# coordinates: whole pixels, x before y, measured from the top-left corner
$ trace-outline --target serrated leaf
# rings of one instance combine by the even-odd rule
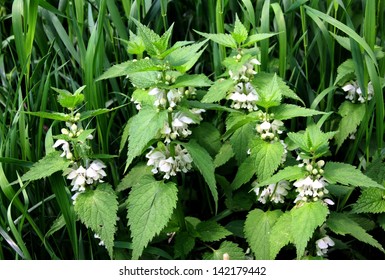
[[[141,59],[139,60],[133,60],[114,65],[104,72],[97,80],[97,81],[107,79],[123,76],[131,75],[135,73],[141,72],[145,72],[161,70],[162,68],[161,66],[156,64],[152,59]]]
[[[223,165],[229,161],[234,155],[234,152],[230,143],[228,142],[227,142],[223,144],[215,157],[214,161],[214,165],[216,168]]]
[[[239,165],[240,164],[248,157],[248,155],[247,151],[251,148],[251,143],[250,145],[251,140],[255,138],[255,126],[251,123],[247,123],[240,128],[235,131],[233,135],[229,139],[235,154],[235,157]]]
[[[329,216],[326,223],[329,228],[335,233],[340,235],[344,235],[348,234],[352,236],[358,240],[368,244],[378,249],[383,252],[385,252],[381,244],[376,240],[361,227],[355,221],[351,219],[344,213],[332,212]]]
[[[263,181],[258,184],[258,186],[264,186],[277,183],[284,180],[291,181],[296,180],[302,178],[304,178],[307,173],[307,171],[300,167],[296,166],[288,166],[281,170],[277,172],[277,173]]]
[[[280,105],[282,97],[282,93],[277,80],[277,75],[275,74],[270,81],[262,86],[260,84],[257,91],[259,98],[257,102],[256,103],[257,105],[265,108],[266,109],[276,106]]]
[[[186,87],[207,87],[211,85],[213,83],[203,74],[185,74],[178,77],[177,78],[175,82],[172,86],[173,88]]]
[[[203,257],[204,260],[222,260],[224,259],[223,254],[227,254],[230,260],[243,260],[245,259],[245,255],[242,249],[235,243],[229,241],[225,241],[223,242],[222,242],[218,250],[214,250],[213,253],[205,253]]]
[[[129,31],[130,35],[130,39],[129,41],[125,41],[127,45],[127,52],[130,54],[142,54],[145,50],[145,46],[140,36],[138,36],[131,31]]]
[[[290,89],[282,79],[275,74],[263,72],[259,72],[257,76],[256,74],[254,78],[251,82],[257,88],[257,92],[258,92],[258,88],[266,88],[268,91],[268,84],[270,84],[272,79],[276,76],[277,82],[282,95],[291,99],[299,101],[304,105],[306,105],[304,103],[294,91]]]
[[[234,212],[246,211],[250,211],[250,210],[255,202],[255,197],[252,195],[250,195],[250,192],[246,190],[241,190],[236,192],[232,195],[227,197],[225,201],[225,204],[227,208]]]
[[[259,209],[255,209],[247,215],[244,227],[244,231],[246,239],[252,250],[257,260],[265,260],[270,259],[270,246],[269,242],[272,228],[282,214],[282,211],[280,210],[269,211],[265,212]]]
[[[274,142],[272,143],[266,142],[260,139],[257,139],[252,142],[251,156],[254,160],[254,165],[256,169],[256,173],[258,181],[263,181],[272,175],[277,169],[281,163],[283,152],[284,154],[284,149],[283,145],[279,142]]]
[[[221,143],[220,138],[221,136],[219,130],[212,124],[208,122],[202,122],[199,126],[192,129],[192,134],[193,138],[197,140],[198,143],[208,151],[211,156],[212,156],[216,155],[221,147]]]
[[[204,49],[204,45],[206,44],[207,40],[204,40],[204,41],[187,46],[181,47],[176,49],[165,57],[165,61],[167,61],[171,67],[175,67],[182,66],[187,64],[191,67],[186,68],[185,70],[181,72],[185,72],[189,70],[195,63],[201,54]],[[192,63],[189,62],[192,61]]]
[[[213,34],[201,32],[195,30],[198,34],[221,45],[235,49],[237,48],[237,44],[234,38],[229,34]]]
[[[366,174],[364,174],[378,183],[382,185],[384,185],[385,177],[385,163],[381,161],[383,160],[380,158],[373,160],[367,167]]]
[[[167,224],[172,214],[173,210],[176,206],[177,196],[177,188],[175,184],[171,182],[165,183],[162,181],[157,181],[151,176],[147,176],[142,178],[141,182],[133,186],[128,198],[127,212],[128,224],[130,227],[133,240],[133,246],[132,259],[138,259],[147,245]]]
[[[256,172],[255,164],[254,163],[255,159],[251,157],[248,157],[243,161],[239,167],[235,177],[232,183],[231,182],[231,187],[234,191],[235,190],[239,188],[244,184],[248,182],[249,182]]]
[[[323,112],[319,111],[302,107],[296,105],[290,104],[281,104],[281,105],[274,107],[270,109],[270,113],[274,113],[274,119],[281,120],[285,120],[297,117],[306,117],[321,114],[326,114]]]
[[[84,95],[80,92],[87,86],[83,86],[76,90],[77,91],[73,94],[66,90],[56,88],[52,87],[52,89],[56,91],[59,95],[58,96],[58,101],[61,106],[65,108],[75,108],[79,105],[84,101]]]
[[[131,169],[125,177],[124,177],[116,188],[116,191],[120,192],[121,191],[125,190],[141,182],[141,181],[144,176],[151,175],[151,167],[144,164],[139,164]]]
[[[186,232],[178,232],[180,233],[176,233],[175,240],[174,248],[174,252],[175,258],[181,258],[183,259],[191,252],[195,245],[195,238],[191,236]]]
[[[365,115],[366,109],[366,104],[354,104],[349,101],[345,101],[340,105],[338,112],[342,117],[338,127],[338,131],[335,135],[335,139],[337,144],[337,150],[342,146],[343,142],[347,139],[350,134],[355,133],[359,125],[363,119]]]
[[[297,257],[302,257],[304,254],[306,246],[308,242],[312,236],[317,227],[321,226],[324,223],[329,212],[328,208],[323,203],[319,202],[310,202],[294,208],[290,211],[292,216],[291,235],[292,233],[293,241],[297,250]]]
[[[324,172],[324,176],[327,181],[332,184],[339,183],[345,185],[350,185],[358,187],[363,187],[385,189],[384,187],[363,174],[353,166],[348,164],[335,162],[329,162],[325,165]]]
[[[217,102],[225,98],[228,92],[234,89],[234,81],[231,79],[219,79],[214,82],[214,83],[209,89],[207,93],[203,96],[202,101],[204,103],[208,103]]]
[[[104,242],[106,248],[111,258],[113,254],[114,235],[116,230],[116,226],[118,205],[117,197],[109,184],[101,184],[94,190],[87,190],[79,195],[76,199],[76,202],[74,206],[74,210],[81,221],[89,228],[99,235],[101,240]]]
[[[153,108],[144,108],[140,110],[138,114],[134,116],[130,122],[129,130],[128,155],[126,166],[127,167],[129,166],[134,158],[141,155],[142,151],[146,148],[149,142],[156,137],[159,131],[164,125],[167,120],[168,115],[166,110],[158,112]]]
[[[335,83],[337,85],[343,86],[345,83],[352,79],[355,75],[355,65],[353,60],[352,59],[348,59],[340,65],[337,69],[337,75]],[[350,39],[348,38],[347,38],[348,40]]]
[[[29,171],[26,172],[21,178],[21,180],[26,181],[31,181],[41,179],[49,176],[56,172],[64,170],[69,166],[71,162],[64,157],[60,157],[61,152],[55,151],[48,154],[37,162],[33,164]]]
[[[130,18],[135,24],[137,27],[138,34],[141,38],[145,47],[146,51],[151,55],[159,55],[165,50],[159,50],[161,49],[157,48],[155,43],[161,41],[161,37],[152,30],[139,22],[139,21],[134,18]]]
[[[383,190],[370,188],[368,189],[364,189],[361,194],[357,201],[353,206],[352,212],[356,213],[381,213],[385,212],[385,191]]]
[[[231,234],[231,232],[227,230],[227,229],[216,222],[214,221],[204,221],[197,224],[196,229],[199,235],[199,237],[202,241],[207,242],[211,242],[220,240]]]
[[[242,24],[237,15],[236,14],[236,18],[233,32],[231,34],[235,41],[239,44],[240,44],[246,40],[248,36],[248,32],[244,25]]]
[[[242,45],[242,47],[248,47],[252,45],[253,45],[258,42],[269,38],[276,35],[278,33],[257,33],[259,34],[254,34],[248,37],[246,41]]]
[[[291,233],[292,223],[292,216],[290,212],[286,212],[279,217],[274,225],[271,230],[270,241],[270,259],[275,259],[279,252],[282,248],[290,243],[293,243],[294,240]]]
[[[213,161],[211,157],[207,151],[203,148],[193,139],[186,143],[179,143],[186,148],[188,152],[191,156],[193,160],[194,165],[198,168],[199,171],[203,176],[210,190],[214,200],[216,208],[217,210],[218,204],[218,194],[216,186],[215,173],[215,169]]]
[[[159,72],[155,71],[148,71],[146,72],[139,72],[130,74],[128,77],[133,86],[137,87],[138,88],[149,88],[154,87],[157,85],[157,81]]]

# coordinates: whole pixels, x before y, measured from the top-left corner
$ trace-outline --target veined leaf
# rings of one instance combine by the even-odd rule
[[[300,167],[296,166],[289,166],[285,168],[277,172],[277,173],[263,181],[258,184],[258,186],[264,186],[277,183],[284,180],[291,181],[296,180],[302,178],[304,178],[307,172],[307,171]]]
[[[83,86],[76,90],[77,91],[73,94],[66,90],[56,88],[52,87],[52,89],[56,91],[59,95],[58,96],[58,101],[61,106],[65,108],[75,108],[79,105],[84,101],[84,95],[80,92],[87,86]]]
[[[280,105],[282,97],[282,92],[279,86],[277,79],[277,75],[275,74],[271,80],[267,83],[262,86],[260,85],[258,88],[257,92],[259,96],[259,98],[256,104],[267,109],[271,107],[272,107]]]
[[[203,122],[198,126],[193,128],[192,131],[192,138],[194,138],[199,144],[200,145],[205,148],[208,153],[212,156],[215,156],[218,152],[221,147],[221,142],[220,138],[221,136],[219,131],[212,123],[208,122]]]
[[[133,159],[138,156],[142,153],[143,149],[145,149],[150,141],[156,137],[159,131],[164,125],[167,120],[167,111],[165,110],[158,112],[154,108],[149,107],[141,109],[138,114],[134,116],[130,122],[129,129],[128,157],[126,164],[126,168],[130,165]]]
[[[324,176],[327,181],[332,184],[339,183],[345,185],[350,185],[358,187],[365,187],[372,188],[385,189],[384,187],[365,175],[360,171],[353,166],[348,164],[335,162],[329,162],[325,165],[324,172]]]
[[[222,242],[218,250],[214,250],[213,253],[206,253],[203,255],[203,259],[206,260],[223,260],[224,258],[224,254],[227,254],[230,260],[244,260],[245,258],[245,254],[241,248],[235,243],[229,241],[226,241]]]
[[[161,37],[152,30],[139,22],[139,21],[134,18],[130,19],[134,22],[137,27],[138,34],[141,38],[145,47],[146,51],[151,55],[159,55],[163,52],[164,52],[167,47],[168,46],[162,46],[162,45],[158,43],[161,41]]]
[[[239,44],[240,44],[246,40],[248,36],[248,32],[244,25],[242,24],[237,15],[236,14],[236,18],[233,32],[231,34],[235,41]]]
[[[76,199],[74,209],[77,215],[83,223],[97,234],[104,243],[107,250],[112,259],[114,236],[116,230],[116,226],[118,205],[117,197],[109,184],[101,184],[94,190],[87,190],[79,195]]]
[[[252,142],[251,156],[254,160],[254,164],[256,171],[257,177],[259,181],[263,181],[270,177],[276,171],[279,166],[281,162],[282,156],[284,152],[284,146],[279,142],[269,143],[264,141],[260,139],[257,139]]]
[[[306,203],[298,207],[295,207],[290,211],[292,216],[291,235],[292,233],[293,240],[297,250],[297,257],[302,257],[304,254],[306,246],[308,242],[312,236],[317,227],[321,226],[324,223],[329,212],[328,208],[323,203],[319,202],[309,202],[311,203]]]
[[[234,156],[234,152],[230,143],[228,142],[227,142],[223,144],[220,149],[216,155],[214,160],[214,164],[216,168],[226,163]]]
[[[140,72],[157,71],[162,69],[162,67],[154,62],[152,59],[139,59],[141,60],[136,60],[128,61],[118,64],[114,65],[111,67],[98,78],[97,81],[107,79],[113,78],[121,76],[125,76],[136,73]]]
[[[225,98],[226,98],[226,96],[229,91],[234,89],[234,81],[231,79],[219,79],[214,82],[214,83],[209,89],[207,93],[203,96],[202,101],[204,103],[208,103],[217,102]]]
[[[338,131],[335,136],[335,138],[337,145],[337,149],[339,149],[350,134],[355,133],[359,124],[360,124],[364,117],[365,116],[366,108],[365,104],[354,104],[349,101],[345,101],[340,105],[338,112],[342,117],[342,118],[339,124]]]
[[[211,85],[213,83],[203,74],[185,74],[178,77],[177,78],[175,82],[172,86],[172,88],[187,87],[207,87]]]
[[[202,241],[207,242],[211,242],[220,240],[231,234],[231,232],[227,230],[227,229],[216,222],[214,221],[204,221],[197,224],[196,229],[199,235],[199,237]]]
[[[169,63],[171,67],[175,67],[182,66],[186,64],[191,64],[190,61],[194,61],[193,62],[191,66],[193,66],[200,55],[202,50],[205,49],[202,47],[206,44],[207,40],[204,40],[204,41],[187,46],[181,47],[176,49],[165,57],[165,61]],[[182,72],[186,72],[189,68],[184,71]],[[199,54],[198,58],[197,54]]]
[[[295,105],[291,104],[281,104],[281,105],[274,107],[270,108],[270,113],[274,113],[274,119],[281,120],[285,120],[290,119],[296,117],[306,117],[321,114],[326,114],[323,112],[311,109],[309,109]]]
[[[355,67],[354,62],[352,59],[348,59],[340,65],[337,69],[337,73],[338,73],[336,78],[335,85],[339,84],[337,85],[343,86],[343,85],[354,77],[355,77]],[[349,42],[350,44],[350,42],[349,38],[347,38]]]
[[[240,164],[246,159],[248,155],[247,153],[248,149],[252,147],[251,143],[250,143],[253,138],[255,137],[254,126],[252,123],[247,123],[235,131],[233,135],[230,138],[230,142],[234,151],[236,160],[237,160],[238,164]]]
[[[213,34],[201,32],[195,30],[195,32],[196,32],[200,35],[217,43],[226,47],[231,47],[229,48],[236,49],[237,47],[237,43],[233,37],[229,34]]]
[[[179,258],[184,259],[193,249],[195,245],[195,238],[190,235],[186,232],[178,232],[180,233],[176,233],[175,240],[174,248],[174,252],[175,258]]]
[[[254,254],[256,259],[261,260],[265,260],[270,259],[270,241],[269,243],[272,228],[282,214],[282,211],[280,210],[269,211],[265,212],[259,209],[255,209],[249,213],[246,219],[244,229],[246,239],[252,250]]]
[[[128,212],[127,216],[133,240],[133,246],[132,259],[138,259],[142,253],[144,249],[152,239],[155,236],[166,226],[172,214],[173,210],[176,206],[177,196],[177,188],[175,184],[171,182],[165,183],[162,181],[157,181],[151,176],[147,176],[142,178],[141,182],[133,186],[129,195],[127,209]]]
[[[282,248],[290,243],[294,243],[294,240],[291,232],[292,226],[292,217],[291,212],[285,212],[285,213],[281,215],[273,226],[271,230],[270,239],[270,259],[275,259],[279,252]]]
[[[24,174],[21,178],[24,181],[31,181],[41,179],[49,176],[56,172],[64,170],[69,166],[71,162],[64,157],[60,157],[61,152],[55,151],[48,154],[37,162],[33,164],[29,171]]]
[[[254,34],[248,37],[246,41],[242,44],[242,47],[248,47],[252,45],[253,45],[258,42],[269,38],[276,35],[278,33],[257,33],[259,34]]]
[[[139,164],[131,169],[125,177],[124,177],[116,188],[117,189],[115,190],[119,192],[132,187],[133,186],[141,182],[142,178],[146,176],[151,175],[151,167],[144,164]]]
[[[218,202],[218,194],[216,186],[215,173],[215,169],[213,161],[211,157],[207,151],[203,148],[193,139],[186,143],[179,143],[186,148],[188,152],[191,156],[194,164],[203,176],[210,190],[214,200],[217,210]]]
[[[385,253],[385,252],[381,244],[376,240],[369,234],[358,224],[344,213],[332,212],[329,216],[326,223],[329,228],[335,233],[340,235],[344,235],[348,234],[352,236],[358,240],[368,244],[376,248]]]
[[[385,211],[385,191],[380,189],[376,189],[371,188],[367,189],[363,189],[361,194],[357,201],[353,206],[353,212],[356,213],[384,213]]]
[[[255,164],[254,163],[255,159],[252,157],[247,157],[241,164],[239,167],[235,177],[231,185],[232,190],[235,190],[239,188],[244,184],[248,182],[249,182],[256,172]]]
[[[155,87],[157,84],[157,79],[159,72],[157,71],[147,71],[145,72],[141,72],[131,73],[128,77],[133,86],[137,87],[138,88],[146,88]]]
[[[142,54],[145,50],[145,46],[141,37],[139,36],[138,36],[131,31],[129,31],[130,35],[130,40],[128,41],[121,40],[124,41],[127,45],[127,52],[131,54]]]
[[[384,185],[385,177],[385,162],[383,162],[381,158],[380,158],[373,160],[367,167],[366,174],[364,174],[378,183],[382,185]]]

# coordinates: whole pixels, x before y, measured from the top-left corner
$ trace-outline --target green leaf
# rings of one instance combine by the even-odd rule
[[[271,80],[267,83],[262,86],[260,84],[257,91],[259,98],[256,104],[267,109],[271,107],[277,106],[280,105],[282,97],[282,92],[278,83],[277,77],[276,73]]]
[[[292,216],[291,232],[293,239],[293,243],[295,244],[297,251],[297,257],[301,257],[304,255],[306,246],[308,242],[312,236],[317,227],[321,226],[324,223],[329,212],[328,208],[323,203],[319,202],[310,202],[294,208],[290,211]]]
[[[128,224],[130,227],[133,240],[133,246],[132,259],[138,259],[142,253],[144,249],[152,239],[155,236],[166,226],[172,214],[173,210],[176,206],[177,196],[177,188],[175,184],[171,182],[165,183],[162,181],[157,181],[151,176],[147,176],[142,178],[141,182],[133,186],[128,198],[127,212]]]
[[[113,78],[121,76],[125,76],[140,72],[145,72],[161,70],[162,68],[161,66],[156,64],[152,59],[141,59],[139,60],[133,60],[114,65],[111,67],[98,78],[97,81],[107,79]]]
[[[231,182],[231,187],[234,191],[235,190],[239,188],[244,184],[250,181],[256,172],[255,166],[254,161],[255,163],[255,159],[251,157],[247,157],[241,164],[239,167],[235,177],[232,183]]]
[[[231,232],[227,230],[227,229],[216,222],[214,221],[204,221],[197,224],[196,229],[199,235],[199,237],[202,241],[206,242],[210,242],[217,241],[224,238],[229,235],[231,235]]]
[[[254,34],[248,37],[246,41],[242,45],[242,47],[248,47],[252,45],[253,45],[258,42],[269,38],[276,35],[278,33],[257,33],[259,34]]]
[[[235,243],[229,241],[225,241],[223,242],[222,242],[218,250],[213,250],[213,253],[206,253],[203,255],[203,259],[206,260],[223,260],[224,258],[224,254],[227,254],[230,260],[245,260],[245,255],[242,249]]]
[[[242,24],[237,15],[236,14],[236,18],[233,32],[231,34],[235,41],[239,44],[240,44],[246,40],[248,36],[248,32],[244,25]]]
[[[348,59],[340,65],[337,69],[337,75],[335,83],[335,85],[339,85],[342,86],[347,82],[355,77],[355,67],[354,62],[352,59]]]
[[[363,174],[353,166],[348,164],[342,163],[333,162],[329,162],[325,165],[324,172],[324,176],[327,181],[332,184],[339,183],[345,185],[350,185],[358,187],[363,187],[385,189],[384,187]]]
[[[254,164],[256,171],[258,181],[263,181],[270,177],[277,169],[281,163],[283,152],[284,154],[284,149],[283,145],[279,142],[274,142],[272,143],[266,142],[258,138],[252,142],[251,156],[254,160]]]
[[[152,30],[142,24],[137,20],[135,18],[131,18],[131,19],[135,24],[137,27],[138,34],[141,38],[145,47],[146,51],[151,55],[159,55],[166,50],[161,47],[163,46],[159,44],[161,40],[161,37]]]
[[[256,87],[257,91],[257,93],[259,88],[265,88],[267,94],[269,89],[268,86],[274,78],[275,76],[276,81],[277,81],[280,92],[283,96],[299,101],[304,105],[306,105],[304,103],[294,91],[290,89],[282,79],[275,74],[263,72],[261,72],[256,75],[252,81],[252,84]]]
[[[342,117],[342,118],[339,124],[338,131],[335,136],[335,138],[337,145],[337,150],[342,146],[343,142],[347,139],[349,135],[356,132],[358,126],[364,118],[366,110],[366,104],[354,104],[349,101],[345,101],[340,105],[338,112]]]
[[[146,72],[141,72],[133,73],[128,76],[130,81],[132,85],[138,88],[147,88],[154,87],[157,85],[157,81],[159,72],[155,71],[148,71]]]
[[[270,259],[270,244],[269,242],[272,228],[282,214],[282,211],[280,210],[269,211],[265,212],[259,209],[255,209],[248,214],[245,222],[244,231],[246,239],[252,250],[257,260],[265,260]]]
[[[357,201],[353,206],[352,212],[356,213],[381,213],[385,212],[385,191],[383,190],[370,188],[368,189],[364,189],[361,194]]]
[[[50,120],[67,121],[71,119],[69,118],[71,118],[69,114],[67,114],[56,112],[31,112],[23,111],[23,113],[30,115],[36,116],[41,118],[52,119]]]
[[[175,240],[174,248],[174,252],[175,258],[179,258],[184,259],[193,249],[195,245],[195,238],[190,235],[186,232],[178,232],[180,233],[176,233]]]
[[[203,74],[185,74],[178,77],[177,78],[175,82],[172,86],[172,88],[187,87],[207,87],[211,85],[213,83]]]
[[[282,248],[290,243],[294,243],[294,240],[291,233],[292,223],[292,217],[291,212],[285,212],[285,213],[281,215],[273,226],[271,230],[270,241],[270,259],[275,259],[279,252]]]
[[[185,65],[189,65],[189,67],[187,67],[180,72],[185,72],[189,70],[196,62],[202,53],[205,48],[202,47],[206,44],[207,40],[204,40],[204,41],[187,46],[181,47],[176,49],[165,57],[165,61],[167,61],[171,67],[176,67]]]
[[[76,90],[74,94],[70,93],[69,91],[52,87],[52,89],[59,93],[58,97],[58,101],[61,106],[65,108],[69,108],[71,109],[75,108],[79,105],[84,101],[84,95],[80,93],[86,86],[83,86]]]
[[[31,181],[41,179],[49,176],[56,172],[64,170],[69,166],[71,162],[64,157],[60,157],[61,152],[55,151],[48,154],[37,162],[33,164],[29,171],[28,171],[20,178],[24,181]]]
[[[148,145],[149,142],[155,138],[160,130],[164,125],[167,121],[167,111],[165,110],[158,112],[154,108],[150,107],[141,109],[138,114],[134,116],[130,122],[129,129],[128,156],[126,164],[126,168],[130,165],[132,161],[135,157],[139,156]]]
[[[274,119],[280,120],[284,120],[291,119],[297,117],[306,117],[321,114],[326,114],[323,112],[311,109],[309,109],[295,105],[291,104],[281,104],[280,106],[274,107],[270,109],[270,113],[274,113]]]
[[[366,175],[367,176],[372,179],[378,183],[382,185],[384,185],[385,177],[385,163],[381,161],[383,160],[380,158],[374,160],[367,166]]]
[[[284,180],[291,181],[296,180],[302,178],[304,178],[307,173],[307,171],[300,167],[296,166],[289,166],[285,168],[277,172],[277,173],[263,181],[258,184],[258,186],[264,186],[272,184],[277,183]]]
[[[215,173],[215,169],[213,161],[211,157],[207,151],[203,148],[193,139],[186,143],[179,143],[186,148],[188,152],[191,156],[194,164],[203,176],[210,190],[214,200],[217,210],[218,204],[218,194],[216,186]]]
[[[198,143],[208,151],[211,156],[212,156],[216,155],[221,147],[221,143],[220,138],[221,137],[220,133],[216,127],[212,124],[208,122],[201,122],[200,125],[192,129],[192,134],[193,138],[197,140]]]
[[[329,228],[335,233],[340,235],[344,235],[348,234],[360,241],[368,244],[376,248],[385,253],[385,252],[381,244],[376,240],[369,234],[358,224],[344,213],[332,212],[329,217],[326,223]]]
[[[142,54],[145,50],[145,46],[141,37],[139,36],[138,36],[131,31],[129,31],[130,35],[130,40],[125,42],[127,45],[127,52],[130,54]]]
[[[236,160],[237,160],[238,164],[241,164],[248,156],[247,152],[250,147],[251,149],[251,142],[255,137],[255,126],[251,123],[247,123],[240,128],[236,130],[230,139],[230,142],[234,151]]]
[[[209,89],[207,93],[203,96],[202,101],[204,103],[208,103],[217,102],[225,98],[226,98],[226,96],[229,91],[234,89],[234,81],[231,79],[219,79],[214,82],[214,83]]]
[[[378,214],[378,218],[377,221],[381,228],[385,231],[385,214],[380,214],[379,216]]]
[[[235,49],[237,48],[237,43],[233,37],[229,34],[213,34],[201,32],[195,30],[198,34],[221,45]]]
[[[229,161],[234,155],[234,152],[230,143],[228,142],[227,142],[223,144],[220,149],[216,155],[214,160],[214,164],[216,168],[223,165]]]
[[[113,248],[114,236],[116,229],[116,227],[118,204],[117,198],[110,184],[101,184],[94,190],[89,189],[82,193],[76,198],[76,202],[74,206],[74,210],[81,221],[89,228],[99,235],[101,240],[104,242],[106,248],[111,258],[113,254]]]
[[[125,190],[132,187],[133,186],[140,183],[143,177],[152,174],[151,171],[151,167],[144,164],[139,164],[131,169],[125,177],[124,177],[116,188],[116,191],[120,192],[121,191]]]
[[[119,107],[110,109],[102,108],[99,109],[86,111],[81,113],[80,120],[81,121],[85,120],[89,118],[93,117],[110,112],[121,107],[120,105]]]

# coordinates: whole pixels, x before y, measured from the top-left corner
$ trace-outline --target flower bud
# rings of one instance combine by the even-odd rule
[[[317,163],[317,164],[319,167],[323,167],[325,165],[325,161],[323,160],[319,160]]]
[[[73,154],[70,152],[69,151],[66,155],[66,157],[69,161],[70,160],[73,158]]]
[[[237,60],[240,60],[242,58],[241,54],[238,54],[236,57]]]
[[[313,168],[313,167],[311,164],[307,164],[306,166],[306,170],[310,172],[312,172]]]
[[[78,128],[76,124],[72,124],[70,128],[73,133],[74,133],[77,131],[77,127]]]
[[[62,134],[67,135],[69,134],[69,131],[67,129],[63,128],[62,127],[61,132]]]
[[[318,171],[315,167],[312,171],[313,176],[314,175],[317,175],[318,173]]]

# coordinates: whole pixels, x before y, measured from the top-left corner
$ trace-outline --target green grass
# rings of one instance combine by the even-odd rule
[[[334,84],[338,66],[348,58],[353,58],[358,82],[362,88],[372,80],[375,98],[367,104],[367,113],[358,130],[355,140],[348,143],[334,155],[334,159],[364,167],[384,150],[384,102],[383,87],[385,71],[385,58],[380,56],[375,44],[384,52],[385,36],[385,1],[321,1],[201,0],[175,1],[159,0],[71,1],[60,1],[61,7],[54,1],[4,0],[0,2],[0,228],[0,259],[95,259],[108,257],[89,234],[84,226],[78,223],[69,199],[70,193],[62,176],[58,175],[25,185],[18,179],[35,162],[42,158],[51,144],[51,134],[58,134],[60,129],[56,122],[30,115],[24,112],[61,111],[52,87],[73,91],[85,84],[86,110],[125,105],[121,109],[90,119],[88,125],[97,129],[94,152],[120,156],[108,161],[109,182],[116,187],[124,175],[125,151],[119,155],[119,145],[124,126],[135,113],[135,107],[130,101],[132,87],[124,77],[95,81],[110,66],[135,58],[126,52],[125,40],[129,40],[129,31],[135,31],[134,18],[147,25],[160,34],[175,22],[173,40],[202,40],[194,30],[211,33],[222,33],[230,31],[236,14],[252,33],[277,32],[276,36],[258,43],[262,71],[278,73],[296,92],[308,107],[334,113],[343,99],[341,90]],[[219,77],[223,70],[221,62],[227,54],[225,48],[211,42],[193,72],[202,71],[212,79]],[[335,130],[338,117],[335,113],[321,119],[325,131]],[[349,37],[350,50],[345,49],[336,38],[338,36]],[[291,122],[290,127],[294,132],[305,128],[306,123]],[[118,243],[116,248],[129,248],[128,243]]]

